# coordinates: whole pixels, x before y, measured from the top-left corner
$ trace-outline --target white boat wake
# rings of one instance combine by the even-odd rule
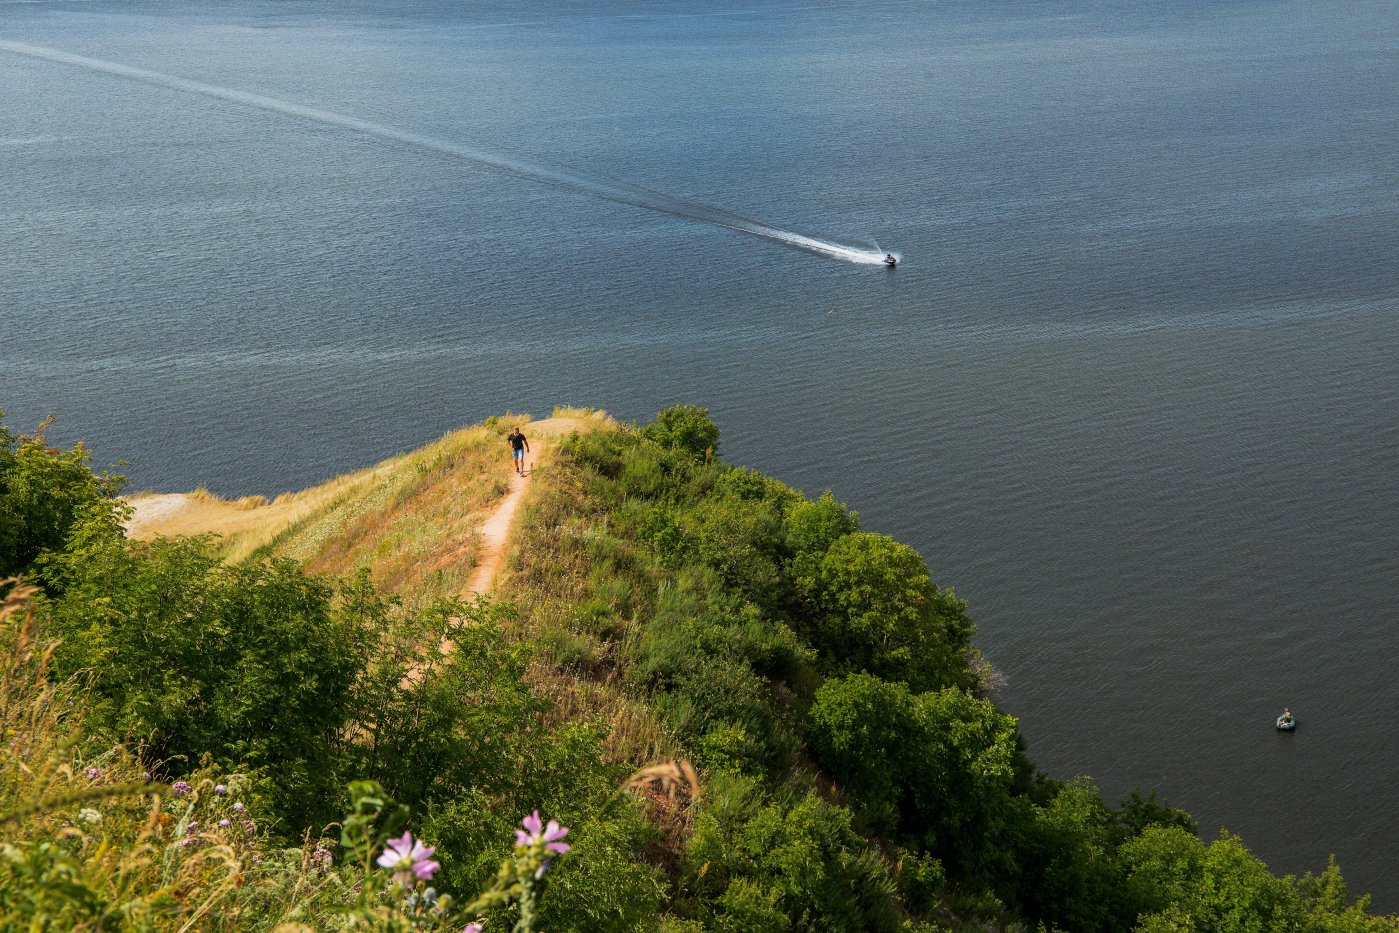
[[[157,86],[188,92],[386,139],[460,158],[474,164],[490,167],[519,178],[591,194],[600,198],[734,230],[821,256],[859,264],[884,265],[884,252],[803,235],[720,208],[632,185],[582,176],[558,168],[522,161],[491,152],[373,122],[234,89],[217,86],[162,73],[17,42],[0,40],[0,50],[31,58],[63,64]]]

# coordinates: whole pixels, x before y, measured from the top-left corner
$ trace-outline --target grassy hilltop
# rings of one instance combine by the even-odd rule
[[[1274,876],[1231,834],[1204,843],[1190,817],[1148,795],[1106,803],[1086,778],[1066,783],[1041,775],[1024,755],[1015,721],[993,703],[994,671],[974,648],[970,609],[904,544],[860,529],[858,518],[828,493],[816,499],[719,457],[719,433],[702,409],[679,406],[644,426],[618,424],[599,412],[563,409],[544,421],[507,415],[303,492],[227,502],[206,492],[118,498],[121,478],[91,471],[86,449],[55,450],[43,433],[0,437],[0,641],[0,709],[5,735],[0,793],[0,928],[45,930],[864,931],[1397,931],[1399,920],[1370,916],[1332,867],[1300,879]],[[503,434],[520,424],[531,439],[530,474],[511,476]]]

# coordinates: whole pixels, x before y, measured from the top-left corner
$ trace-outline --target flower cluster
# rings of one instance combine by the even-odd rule
[[[410,832],[405,831],[402,837],[390,840],[376,862],[380,867],[393,870],[395,880],[406,887],[413,883],[413,877],[423,880],[430,880],[440,868],[440,864],[430,858],[436,852],[434,847],[425,846],[420,840],[414,840]]]
[[[542,844],[544,852],[563,854],[570,850],[570,845],[559,841],[569,833],[568,827],[561,827],[557,821],[551,820],[545,825],[536,809],[530,816],[525,817],[522,821],[523,830],[516,829],[516,849],[530,849]],[[550,860],[545,860],[535,872],[535,879],[541,878],[550,865]]]

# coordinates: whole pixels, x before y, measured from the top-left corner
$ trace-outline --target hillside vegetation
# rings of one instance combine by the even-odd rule
[[[270,500],[260,495],[229,501],[201,489],[188,494],[142,494],[131,498],[136,513],[128,522],[128,536],[141,541],[173,536],[211,535],[210,549],[225,561],[238,562],[256,554],[272,554],[294,560],[309,572],[343,577],[366,567],[377,586],[416,600],[463,593],[478,558],[478,527],[507,491],[503,435],[516,426],[526,426],[540,454],[559,436],[575,431],[606,430],[613,425],[604,413],[580,409],[559,409],[552,418],[536,423],[527,415],[507,415],[451,433],[419,449],[301,491],[284,493]]]
[[[1275,877],[1233,835],[1202,842],[1190,817],[1149,795],[1105,803],[1086,778],[1066,783],[1041,775],[1024,755],[1016,724],[988,695],[993,671],[974,648],[970,609],[907,546],[869,531],[829,493],[813,501],[770,477],[720,460],[718,431],[702,409],[679,406],[641,428],[574,411],[527,429],[543,442],[505,570],[490,597],[463,598],[484,517],[505,492],[504,432],[520,419],[498,419],[301,494],[231,503],[201,494],[149,511],[128,537],[120,478],[91,471],[85,449],[56,450],[43,435],[0,434],[0,618],[4,785],[0,786],[0,927],[47,930],[832,931],[1397,931],[1399,919],[1370,916],[1333,866],[1305,878]]]

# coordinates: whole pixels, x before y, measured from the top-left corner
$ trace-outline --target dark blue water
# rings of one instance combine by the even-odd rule
[[[228,495],[299,488],[499,412],[586,403],[639,419],[676,400],[708,404],[723,427],[728,458],[767,469],[813,493],[829,485],[874,527],[913,543],[976,610],[982,647],[1010,678],[1001,700],[1020,717],[1035,759],[1056,776],[1092,773],[1110,796],[1152,786],[1196,815],[1209,834],[1227,825],[1278,871],[1318,870],[1333,851],[1354,884],[1399,910],[1399,807],[1394,803],[1399,491],[1399,54],[1399,19],[1384,2],[1230,3],[710,3],[28,2],[0,2],[0,37],[271,97],[522,160],[698,200],[800,232],[901,250],[895,272],[815,257],[757,238],[501,174],[432,149],[0,51],[0,405],[20,424],[58,411],[64,436],[88,438],[103,459],[127,458],[134,487],[174,490],[205,484]],[[1291,737],[1270,728],[1283,704],[1303,723]]]

